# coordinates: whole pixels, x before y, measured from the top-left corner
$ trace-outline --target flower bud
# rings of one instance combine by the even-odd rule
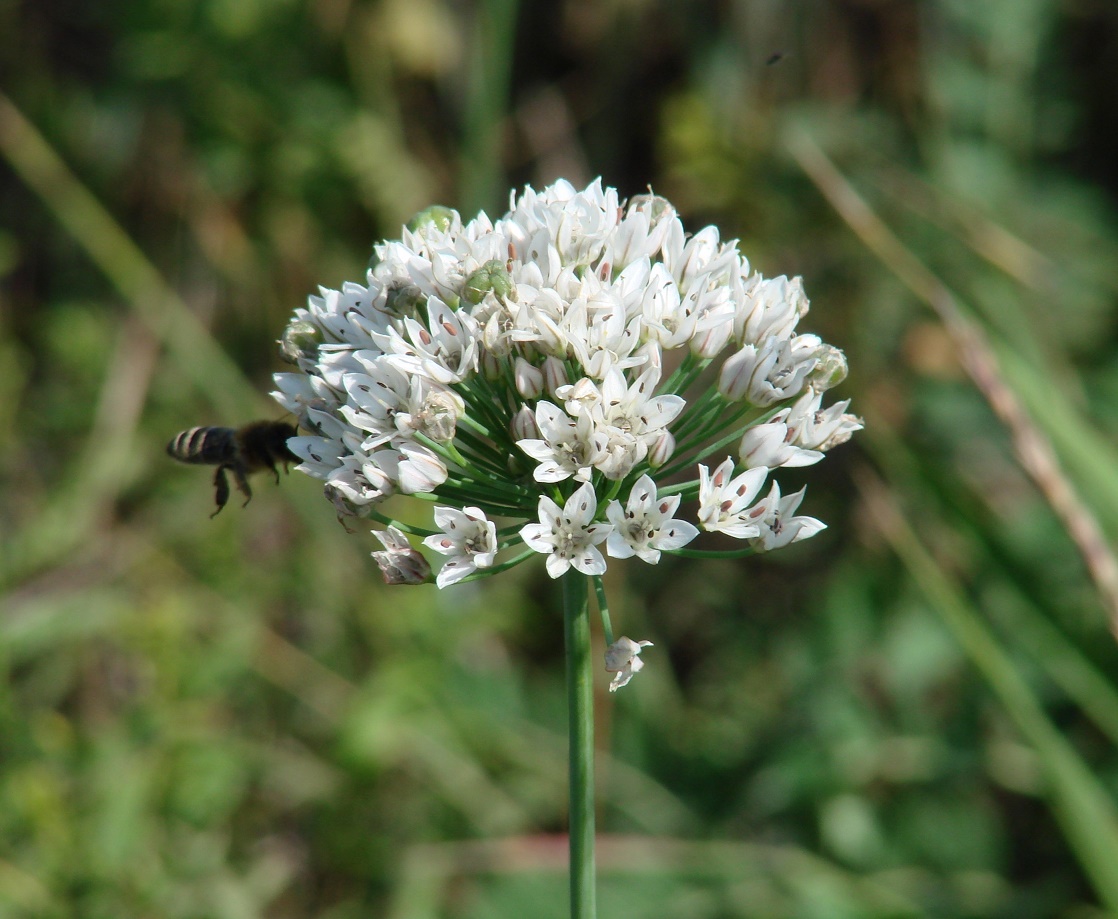
[[[731,401],[740,401],[746,396],[750,388],[757,361],[757,349],[750,345],[746,345],[725,360],[721,369],[718,382],[718,389],[721,395]]]
[[[303,320],[297,320],[288,325],[278,343],[280,356],[286,363],[297,364],[300,359],[314,359],[317,354],[319,345],[322,341],[322,333],[313,323]]]
[[[511,431],[514,442],[529,439],[538,439],[541,434],[535,418],[535,414],[529,406],[524,405],[513,418],[511,425]]]
[[[648,214],[650,224],[654,225],[662,219],[674,217],[676,213],[675,209],[667,199],[652,193],[633,196],[629,202],[629,210],[643,212]]]
[[[542,370],[545,390],[554,397],[560,387],[568,385],[569,380],[565,363],[555,356],[549,356],[544,360]]]
[[[675,437],[668,430],[663,430],[652,445],[647,458],[650,468],[656,469],[664,465],[674,453],[676,445]]]
[[[493,382],[500,379],[503,371],[504,363],[498,355],[488,350],[482,350],[480,357],[480,369],[486,380]]]
[[[521,357],[517,357],[514,368],[514,379],[516,388],[521,397],[531,400],[538,399],[542,393],[544,384],[544,375],[542,371]]]
[[[423,447],[405,444],[400,446],[400,452],[406,457],[398,465],[398,483],[400,491],[405,494],[428,493],[433,491],[447,479],[448,473],[446,466],[435,454]]]
[[[440,205],[431,205],[415,214],[406,225],[408,230],[421,235],[426,227],[432,227],[440,232],[445,232],[455,221],[458,217],[458,212],[448,207]]]
[[[429,564],[419,552],[410,546],[406,536],[396,526],[391,526],[385,531],[372,531],[374,536],[381,542],[386,550],[371,553],[380,568],[386,583],[390,585],[404,584],[413,585],[426,583],[432,580],[432,572]]]
[[[426,396],[416,419],[419,423],[419,431],[436,442],[444,443],[452,441],[455,437],[457,419],[464,409],[461,398],[449,391],[433,391]]]
[[[707,309],[696,322],[696,328],[689,342],[691,353],[702,359],[709,359],[718,355],[729,342],[733,332],[733,308],[729,301],[724,301],[720,304]]]
[[[515,286],[504,264],[499,260],[490,260],[469,275],[466,279],[461,292],[462,298],[475,305],[480,303],[491,290],[498,299],[508,299],[515,292]]]
[[[840,349],[828,344],[824,344],[817,351],[816,355],[817,363],[807,377],[807,383],[817,392],[823,392],[835,387],[844,381],[848,372],[848,365],[844,354]]]

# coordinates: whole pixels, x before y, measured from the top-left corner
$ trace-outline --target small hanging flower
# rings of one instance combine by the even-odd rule
[[[637,642],[623,636],[607,648],[605,655],[606,664],[605,670],[613,674],[609,687],[611,693],[628,684],[634,674],[643,669],[644,663],[639,656],[643,648],[652,646],[653,642],[645,640]]]

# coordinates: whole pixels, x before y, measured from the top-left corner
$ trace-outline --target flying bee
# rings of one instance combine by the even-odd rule
[[[237,429],[225,427],[196,427],[180,432],[167,446],[167,454],[184,463],[217,466],[214,477],[216,509],[211,518],[219,513],[228,501],[230,489],[226,474],[227,470],[231,472],[237,488],[245,497],[244,507],[251,501],[252,493],[246,476],[266,468],[272,470],[278,485],[279,477],[277,463],[282,464],[286,473],[289,463],[302,462],[287,446],[287,439],[298,435],[297,429],[291,424],[274,421],[255,421]]]

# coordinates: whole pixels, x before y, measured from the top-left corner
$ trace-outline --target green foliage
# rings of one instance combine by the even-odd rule
[[[806,512],[829,522],[829,532],[774,559],[611,568],[611,612],[617,633],[654,640],[638,680],[599,707],[600,915],[638,917],[1059,917],[1082,919],[1118,912],[1118,651],[1086,556],[1019,460],[1007,430],[960,361],[959,342],[906,285],[902,256],[877,256],[836,213],[793,139],[806,134],[985,334],[1000,376],[1047,440],[1107,545],[1118,539],[1115,151],[1117,14],[1107,5],[939,0],[924,4],[479,4],[477,9],[437,1],[40,4],[0,0],[0,755],[0,919],[147,916],[175,919],[563,916],[565,899],[565,709],[558,596],[538,565],[446,591],[384,587],[370,562],[368,533],[345,534],[314,482],[294,473],[212,520],[208,472],[171,464],[162,447],[181,428],[264,417],[277,336],[313,286],[362,276],[372,243],[433,202],[500,213],[505,184],[603,177],[629,195],[651,186],[683,210],[689,228],[716,222],[766,275],[801,274],[816,305],[811,326],[847,351],[852,376],[839,390],[868,421],[865,433],[807,474]]]

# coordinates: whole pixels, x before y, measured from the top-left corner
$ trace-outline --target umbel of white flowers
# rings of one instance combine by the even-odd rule
[[[772,471],[813,464],[863,426],[842,401],[823,407],[823,394],[847,375],[843,352],[796,328],[809,308],[800,279],[763,278],[713,226],[688,237],[671,203],[651,193],[624,201],[598,180],[580,192],[565,181],[510,197],[510,211],[495,222],[483,213],[467,223],[448,207],[429,207],[404,228],[400,239],[377,244],[364,282],[322,291],[296,312],[281,341],[281,353],[299,372],[276,374],[276,398],[307,433],[288,442],[304,472],[321,480],[340,517],[368,517],[389,526],[376,557],[390,583],[420,583],[431,578],[430,566],[409,541],[409,534],[446,558],[436,579],[439,587],[495,572],[541,552],[553,579],[572,568],[590,576],[605,572],[606,555],[654,564],[707,529],[741,541],[746,551],[769,551],[816,534],[825,524],[796,514],[805,490],[783,496]],[[433,500],[436,531],[404,526],[380,513],[377,505],[397,493]],[[675,517],[682,503],[698,500],[694,522]],[[521,546],[521,554],[500,562],[499,553]]]

